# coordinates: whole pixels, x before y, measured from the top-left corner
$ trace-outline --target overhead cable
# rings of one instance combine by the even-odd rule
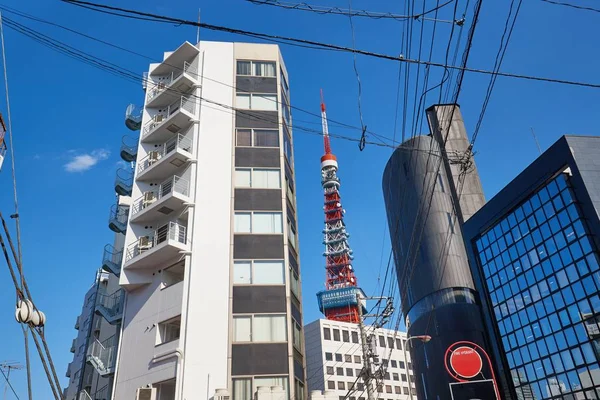
[[[541,1],[552,4],[580,10],[592,11],[593,12],[600,13],[600,9],[574,4],[556,1],[554,0],[541,0]]]
[[[143,12],[98,4],[80,0],[60,0],[74,5],[82,6],[94,11],[101,12],[104,10],[113,10],[121,13],[112,12],[112,14],[122,17],[141,16],[153,22],[160,22],[194,26],[206,29],[225,32],[263,39],[276,39],[285,44],[293,45],[302,44],[309,44],[314,46],[319,49],[326,50],[341,51],[359,54],[372,57],[414,64],[419,64],[442,68],[446,68],[460,71],[509,77],[527,80],[539,81],[600,89],[600,83],[593,83],[518,74],[501,72],[497,72],[460,66],[447,65],[437,62],[432,62],[415,59],[408,59],[401,56],[396,56],[357,49],[353,49],[349,47],[309,40],[255,32],[186,20]]]

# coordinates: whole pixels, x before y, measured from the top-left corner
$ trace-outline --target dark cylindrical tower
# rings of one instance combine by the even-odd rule
[[[432,339],[426,345],[417,340],[412,340],[410,348],[419,399],[452,399],[450,384],[474,380],[488,380],[493,378],[493,372],[486,359],[484,329],[460,228],[455,209],[457,202],[444,166],[439,167],[443,156],[438,142],[430,136],[418,136],[403,143],[392,155],[386,166],[383,177],[383,189],[392,246],[401,296],[401,304],[409,336],[430,335]],[[457,364],[464,360],[468,366],[465,370]],[[467,343],[468,350],[462,348],[460,343]],[[469,371],[477,371],[472,377]]]

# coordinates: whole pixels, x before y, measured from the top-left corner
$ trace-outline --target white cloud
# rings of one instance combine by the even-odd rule
[[[90,153],[76,154],[71,156],[71,160],[63,166],[67,172],[82,172],[86,171],[90,169],[94,166],[100,161],[105,160],[109,157],[110,153],[108,150],[102,149],[97,149]]]

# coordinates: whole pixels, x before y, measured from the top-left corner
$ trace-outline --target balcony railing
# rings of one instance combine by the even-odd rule
[[[126,232],[128,216],[129,212],[129,206],[115,204],[110,208],[109,219],[109,229],[116,233],[120,233],[124,234]]]
[[[122,137],[122,142],[120,151],[120,155],[123,160],[127,162],[133,162],[136,160],[137,156],[138,142],[138,138],[127,135]]]
[[[179,134],[163,144],[159,148],[148,153],[149,154],[138,162],[138,174],[139,174],[158,162],[164,157],[172,152],[177,150],[184,151],[191,153],[193,143],[191,137],[187,137],[182,134]]]
[[[131,103],[126,109],[125,118],[125,124],[127,128],[133,131],[140,130],[141,126],[142,116],[142,109],[137,106]]]
[[[114,335],[102,342],[96,339],[89,345],[87,353],[87,361],[91,363],[101,376],[106,376],[112,374],[114,371],[115,362],[117,350],[117,340],[116,335]]]
[[[122,315],[123,307],[124,293],[122,289],[119,289],[111,294],[107,294],[102,292],[97,293],[96,306],[96,311],[100,313],[108,322],[112,324],[116,322],[121,319]]]
[[[173,193],[177,193],[185,196],[189,196],[189,181],[177,176],[173,176],[159,185],[158,189],[156,190],[146,192],[139,198],[133,202],[132,211],[132,216],[149,207],[162,198]]]
[[[94,400],[89,394],[86,389],[84,389],[80,391],[78,395],[77,400]]]
[[[158,127],[163,124],[166,120],[180,110],[184,110],[194,115],[195,111],[196,103],[194,98],[190,96],[182,96],[180,99],[168,106],[167,106],[165,111],[158,114],[151,118],[151,120],[147,122],[143,129],[143,136],[147,136],[149,134]]]
[[[119,277],[122,262],[123,250],[116,250],[111,244],[107,244],[104,248],[102,263],[102,269],[115,275]]]
[[[181,76],[185,73],[192,75],[194,79],[196,79],[198,70],[196,65],[194,65],[186,61],[183,65],[183,69],[178,68],[170,73],[172,74],[160,77],[162,78],[159,82],[153,83],[149,81],[147,82],[153,86],[148,92],[147,97],[147,102],[151,101],[151,100],[164,91],[169,89],[169,86]]]
[[[140,237],[137,241],[129,245],[127,249],[125,261],[128,261],[148,251],[164,242],[170,240],[185,244],[186,244],[186,227],[176,222],[170,222],[155,230],[152,235]]]
[[[133,169],[125,169],[121,168],[117,170],[115,181],[115,190],[119,195],[126,196],[131,196],[131,193],[133,185]]]

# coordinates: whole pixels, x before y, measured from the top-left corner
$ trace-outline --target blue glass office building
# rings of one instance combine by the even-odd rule
[[[506,377],[502,391],[515,399],[600,399],[600,268],[598,254],[600,231],[600,137],[564,136],[512,181],[464,224],[463,231],[476,288],[480,295],[484,318],[498,372]]]

